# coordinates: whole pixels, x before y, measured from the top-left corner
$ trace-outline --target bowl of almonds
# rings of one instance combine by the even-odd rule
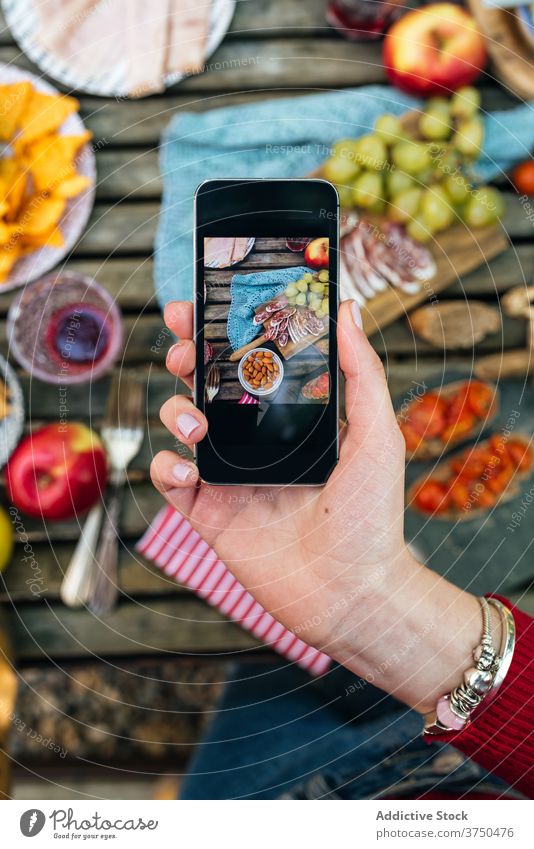
[[[283,364],[281,358],[274,352],[266,348],[257,348],[241,357],[238,368],[238,377],[241,384],[248,393],[262,397],[269,395],[277,390],[283,380]]]

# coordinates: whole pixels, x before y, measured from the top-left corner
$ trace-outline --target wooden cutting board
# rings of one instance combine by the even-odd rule
[[[369,336],[386,326],[424,302],[437,303],[439,293],[463,276],[479,267],[506,250],[509,245],[508,239],[501,226],[495,225],[470,231],[465,225],[458,224],[435,236],[431,244],[427,245],[436,263],[436,273],[434,277],[422,285],[420,291],[413,295],[409,295],[392,286],[368,301],[362,312],[364,328]],[[418,119],[418,112],[409,112],[401,119],[405,129],[413,131]],[[342,209],[341,214],[341,224],[354,214],[354,210]],[[362,213],[362,217],[380,223],[380,218]],[[312,177],[323,177],[322,168],[308,175]]]
[[[523,36],[517,22],[514,9],[502,9],[485,5],[483,0],[468,0],[468,4],[479,28],[485,37],[485,41],[494,70],[501,81],[519,97],[526,100],[534,99],[534,52]]]
[[[328,322],[323,318],[323,330],[319,335],[309,334],[295,344],[290,338],[285,346],[280,346],[277,340],[272,340],[266,339],[265,332],[269,327],[271,319],[270,318],[263,322],[264,332],[249,343],[233,352],[229,359],[232,362],[239,360],[242,356],[255,348],[260,347],[269,343],[273,344],[282,357],[287,360],[318,341],[328,333]],[[256,314],[265,308],[266,303],[257,307],[255,311]]]
[[[455,282],[461,277],[481,266],[507,249],[508,239],[501,228],[495,226],[480,228],[471,232],[462,225],[455,225],[443,233],[436,236],[432,245],[428,246],[435,260],[437,269],[435,276],[423,285],[418,293],[409,295],[391,286],[368,302],[362,311],[364,330],[370,335],[408,313],[415,307],[425,302],[438,303],[438,294]]]

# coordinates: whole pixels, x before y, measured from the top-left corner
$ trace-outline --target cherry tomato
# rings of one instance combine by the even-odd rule
[[[463,511],[469,509],[470,498],[471,494],[471,488],[464,481],[459,478],[455,478],[449,488],[449,497],[452,504],[458,509]]]
[[[493,401],[493,391],[491,387],[479,381],[472,381],[467,385],[466,396],[467,406],[474,415],[482,419],[486,417]]]
[[[474,448],[469,453],[464,453],[458,457],[452,460],[450,465],[452,470],[457,474],[465,478],[469,477],[475,479],[480,477],[484,472],[487,462],[487,453],[484,449],[478,448]]]
[[[427,439],[431,439],[437,437],[443,429],[445,423],[444,414],[446,406],[442,399],[435,393],[428,392],[418,400],[412,402],[408,409],[407,420],[414,431]]]
[[[415,494],[415,504],[422,512],[429,513],[439,513],[443,512],[447,509],[449,500],[447,486],[443,483],[437,480],[429,479],[420,486]]]
[[[495,494],[485,485],[482,489],[478,488],[476,492],[477,499],[476,503],[480,508],[485,509],[492,507],[495,503],[497,499]]]
[[[450,441],[456,441],[470,433],[475,425],[475,418],[469,411],[465,411],[445,427],[441,435],[442,441],[446,443]]]
[[[503,455],[506,450],[506,442],[504,436],[501,434],[493,434],[490,438],[489,443],[492,450],[498,455]]]
[[[415,452],[419,447],[422,440],[420,435],[415,432],[409,423],[405,422],[400,422],[400,428],[405,440],[407,452]]]
[[[534,160],[530,159],[520,164],[513,171],[512,179],[516,189],[519,194],[534,195]]]
[[[510,439],[506,444],[506,451],[514,466],[520,471],[525,471],[531,468],[532,464],[532,451],[529,446],[518,440]]]
[[[445,415],[447,422],[455,422],[467,409],[467,402],[468,384],[464,384],[454,395],[449,398]]]
[[[514,474],[514,470],[512,466],[508,464],[496,468],[491,474],[487,474],[485,483],[488,490],[497,495],[501,494],[505,490]]]

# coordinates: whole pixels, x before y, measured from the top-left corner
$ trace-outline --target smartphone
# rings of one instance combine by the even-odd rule
[[[339,198],[333,185],[319,179],[221,179],[202,182],[195,195],[195,331],[196,347],[195,404],[208,417],[208,435],[196,446],[196,460],[202,481],[218,485],[320,485],[326,482],[338,459],[338,356],[336,334],[338,302]]]

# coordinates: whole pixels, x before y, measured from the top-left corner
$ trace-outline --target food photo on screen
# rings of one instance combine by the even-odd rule
[[[254,404],[262,400],[275,404],[327,404],[330,392],[330,378],[328,365],[330,312],[329,307],[329,240],[325,237],[312,239],[291,237],[253,238],[206,237],[204,241],[205,289],[205,309],[204,346],[206,402],[211,403],[231,402]],[[247,258],[247,270],[238,267]]]

